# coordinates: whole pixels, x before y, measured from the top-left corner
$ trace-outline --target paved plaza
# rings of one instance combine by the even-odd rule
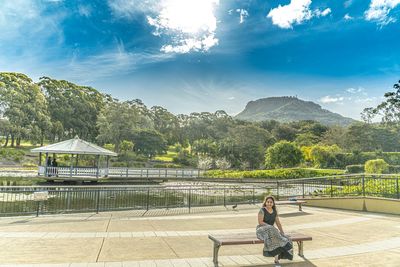
[[[189,215],[185,209],[110,212],[97,214],[91,213],[79,214],[13,217],[0,218],[0,266],[42,266],[75,267],[82,266],[107,267],[116,266],[120,267],[137,266],[212,266],[212,243],[208,238],[208,234],[255,232],[257,218],[258,206],[240,206],[235,210],[219,207],[208,207],[192,209]],[[297,206],[279,206],[281,221],[286,232],[296,231],[313,237],[313,241],[304,242],[305,259],[296,255],[293,261],[281,260],[283,266],[400,266],[400,216],[308,207],[304,207],[303,212],[299,212]],[[262,257],[262,244],[257,245],[223,246],[220,250],[220,266],[273,266],[273,258]],[[297,253],[297,243],[294,249]]]

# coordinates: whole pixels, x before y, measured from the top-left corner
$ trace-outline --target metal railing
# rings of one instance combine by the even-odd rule
[[[400,192],[399,188],[400,184],[400,174],[396,175],[369,175],[364,174],[360,175],[343,175],[331,177],[310,178],[289,180],[281,180],[276,182],[276,191],[274,192],[278,198],[305,197],[336,197],[359,196],[368,196],[388,198],[400,199]]]
[[[342,176],[313,178],[274,181],[264,185],[245,186],[241,184],[230,184],[225,186],[221,184],[209,185],[156,186],[44,186],[23,187],[13,186],[6,186],[0,187],[0,216],[15,215],[64,213],[83,212],[95,212],[119,210],[146,210],[164,208],[187,208],[189,212],[192,207],[209,206],[225,206],[237,204],[253,204],[261,202],[265,195],[273,194],[278,199],[283,199],[313,197],[334,197],[369,196],[400,199],[400,176],[376,175],[346,175]],[[46,192],[46,199],[36,199],[37,192]]]
[[[216,187],[196,186],[162,187],[158,186],[91,186],[59,187],[53,186],[51,187],[0,187],[0,215],[4,216],[15,215],[67,213],[80,212],[95,212],[121,210],[146,210],[164,208],[187,208],[190,213],[191,207],[212,206],[224,206],[238,204],[254,204],[260,202],[266,194],[271,193],[266,187],[220,186]],[[44,191],[47,195],[46,200],[40,200],[35,199],[35,193]]]

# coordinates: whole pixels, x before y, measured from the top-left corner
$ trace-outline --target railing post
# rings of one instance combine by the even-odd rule
[[[305,183],[303,179],[302,184],[302,197],[304,200],[305,196]]]
[[[225,208],[226,206],[226,190],[224,187],[223,192],[223,204]]]
[[[150,189],[149,187],[147,191],[146,204],[146,211],[150,210],[149,209],[149,197]]]
[[[331,191],[330,195],[332,199],[333,196],[333,179],[330,179],[330,193]]]
[[[188,201],[189,214],[191,211],[191,188],[189,188]]]
[[[99,212],[99,208],[100,196],[100,190],[97,190],[96,193],[97,193],[96,200],[96,214],[100,213]]]
[[[362,192],[364,198],[365,196],[365,175],[363,175],[362,178]]]
[[[252,197],[252,204],[255,205],[255,189],[253,184]]]
[[[128,177],[129,173],[128,175],[129,171],[128,166],[126,169],[126,178],[128,178]]]
[[[279,181],[277,181],[277,200],[279,200]]]
[[[396,181],[397,194],[397,198],[400,199],[399,184],[399,178],[397,178]]]

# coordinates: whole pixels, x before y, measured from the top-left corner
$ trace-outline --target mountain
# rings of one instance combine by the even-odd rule
[[[251,121],[276,120],[281,122],[285,122],[305,120],[313,120],[325,125],[337,125],[346,126],[356,121],[325,109],[324,109],[319,105],[311,101],[306,101],[299,99],[296,97],[282,96],[284,97],[271,97],[259,99],[254,101],[250,101],[242,112],[235,116],[236,119]]]

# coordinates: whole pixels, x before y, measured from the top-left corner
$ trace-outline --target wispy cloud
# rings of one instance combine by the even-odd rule
[[[249,15],[248,11],[244,9],[237,9],[236,12],[239,13],[240,17],[239,23],[242,24]]]
[[[322,11],[318,9],[314,10],[311,10],[310,6],[312,2],[311,0],[291,0],[291,2],[287,5],[282,6],[280,5],[276,8],[271,9],[266,18],[271,18],[273,24],[281,28],[288,29],[292,28],[294,24],[301,24],[304,22],[309,20],[314,17],[323,17],[331,13],[331,9],[327,8]]]
[[[347,13],[346,13],[343,18],[345,19],[343,20],[350,20],[355,19]]]
[[[123,75],[131,73],[147,64],[152,64],[169,60],[172,56],[167,54],[153,51],[145,52],[147,51],[139,52],[130,52],[126,51],[122,42],[118,42],[114,49],[84,58],[81,58],[77,55],[63,66],[66,66],[64,75],[81,82],[87,82],[94,81],[101,78],[111,77],[117,75]]]
[[[322,97],[320,100],[320,102],[325,104],[328,103],[335,103],[342,102],[344,99],[344,97],[335,97],[329,95]]]
[[[371,0],[369,7],[369,8],[364,14],[366,20],[370,21],[374,21],[379,25],[384,26],[388,24],[396,21],[396,18],[394,17],[389,16],[390,11],[400,4],[400,0]]]

